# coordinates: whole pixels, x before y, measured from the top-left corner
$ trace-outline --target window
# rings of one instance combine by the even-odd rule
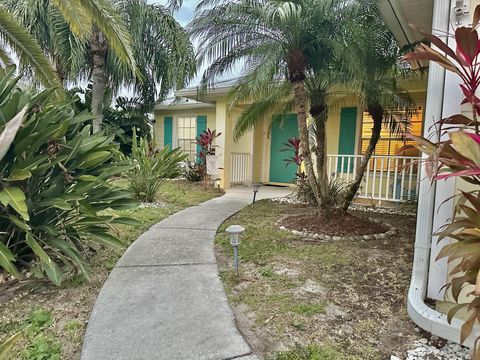
[[[184,153],[188,154],[188,160],[194,161],[196,156],[196,145],[195,141],[196,135],[196,116],[188,116],[186,117],[177,117],[177,146],[182,149]]]
[[[381,156],[420,156],[419,151],[415,149],[410,149],[405,151],[399,152],[402,147],[413,142],[405,139],[402,134],[397,133],[386,127],[382,127],[381,136],[376,146],[375,153],[374,155]],[[364,154],[369,144],[373,126],[373,121],[370,115],[366,112],[364,112],[363,116],[361,140],[361,154]],[[421,108],[416,110],[414,114],[411,117],[409,123],[410,133],[414,135],[421,136],[422,132],[423,115],[423,111]]]

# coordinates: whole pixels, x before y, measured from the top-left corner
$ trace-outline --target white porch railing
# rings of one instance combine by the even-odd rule
[[[421,157],[387,156],[372,156],[365,172],[365,175],[359,190],[358,197],[381,201],[391,201],[400,202],[415,201],[417,198],[420,180],[418,170]],[[327,164],[328,174],[330,179],[340,179],[347,183],[349,183],[353,181],[363,158],[363,155],[327,155]]]
[[[232,153],[231,156],[232,165],[231,167],[230,182],[233,184],[246,184],[251,182],[251,155],[248,153]]]

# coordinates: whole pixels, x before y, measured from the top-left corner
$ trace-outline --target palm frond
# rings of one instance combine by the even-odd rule
[[[2,65],[0,66],[5,67],[14,64],[14,60],[12,58],[10,54],[10,52],[5,49],[0,47],[0,61]]]
[[[132,50],[132,44],[130,35],[120,14],[108,0],[53,0],[57,3],[61,3],[58,7],[66,19],[69,24],[78,25],[72,22],[71,15],[68,10],[81,8],[84,14],[91,20],[91,24],[100,30],[108,41],[109,48],[114,52],[122,63],[129,67],[130,71],[134,72],[138,72]],[[90,27],[89,35],[93,32]]]
[[[56,88],[56,96],[60,98],[64,96],[62,85],[47,59],[45,57],[40,47],[33,37],[29,34],[25,28],[18,23],[12,15],[0,6],[0,38],[1,48],[4,49],[7,45],[16,53],[19,58],[21,63],[31,67],[39,81],[47,88]]]
[[[63,0],[52,0],[52,1],[58,9],[62,15],[64,20],[67,22],[72,32],[81,40],[87,40],[91,34],[92,30],[92,18],[86,9],[82,2],[77,1]]]

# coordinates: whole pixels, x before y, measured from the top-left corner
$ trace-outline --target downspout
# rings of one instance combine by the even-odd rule
[[[435,335],[448,340],[459,343],[460,339],[460,330],[464,321],[454,318],[449,325],[446,315],[431,308],[424,303],[426,297],[433,228],[433,220],[436,206],[435,202],[436,192],[436,186],[427,179],[422,179],[424,172],[423,166],[421,172],[421,182],[419,192],[419,204],[417,216],[417,223],[414,258],[411,283],[408,294],[408,313],[413,322],[421,328]],[[445,92],[445,69],[436,64],[431,62],[429,70],[427,100],[425,111],[425,123],[424,136],[428,137],[431,133],[431,125],[442,118],[442,114]],[[439,32],[444,33],[449,31],[451,8],[451,0],[434,0],[434,7],[432,28]],[[464,345],[472,348],[475,339],[478,335],[478,331],[473,332]]]

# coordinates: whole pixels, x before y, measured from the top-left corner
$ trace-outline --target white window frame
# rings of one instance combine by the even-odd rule
[[[193,139],[190,139],[194,141],[195,141],[196,137],[197,129],[197,115],[189,114],[185,114],[181,115],[176,115],[175,117],[174,136],[173,136],[175,143],[175,147],[180,147],[179,145],[179,141],[182,140],[189,140],[184,138],[180,139],[179,136],[179,131],[180,119],[190,118],[194,120],[194,127],[189,127],[194,129],[194,133],[195,135]],[[194,149],[192,154],[191,150],[190,152],[184,152],[189,155],[188,160],[193,161],[195,161],[196,155],[196,145],[194,145]]]

